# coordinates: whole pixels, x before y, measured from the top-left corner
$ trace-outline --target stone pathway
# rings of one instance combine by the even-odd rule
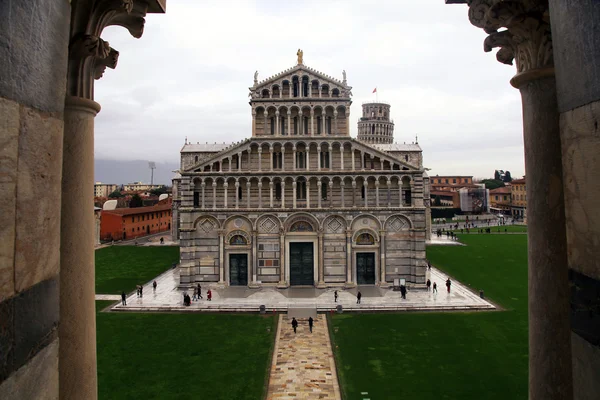
[[[267,400],[284,399],[341,399],[335,364],[328,331],[326,318],[323,314],[319,314],[315,321],[312,334],[310,333],[307,319],[298,319],[299,325],[296,333],[293,332],[290,319],[284,315],[279,315],[279,323],[269,381]]]

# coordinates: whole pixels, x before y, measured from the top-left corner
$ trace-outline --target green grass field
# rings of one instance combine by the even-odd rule
[[[100,249],[95,251],[96,275],[96,294],[119,294],[123,291],[130,292],[139,284],[143,284],[170,268],[173,263],[179,261],[179,248],[168,246],[151,246],[147,247],[125,246],[113,246]]]
[[[526,399],[528,380],[527,273],[527,235],[461,235],[460,239],[469,246],[442,246],[428,247],[427,255],[433,264],[461,282],[478,289],[483,288],[487,296],[504,307],[507,311],[461,313],[347,314],[332,316],[332,338],[340,382],[345,399],[360,399],[367,397],[374,399],[484,399],[489,400]],[[368,392],[368,396],[361,396],[361,392]]]
[[[97,315],[97,340],[99,399],[104,400],[137,399],[152,399],[169,400],[173,399],[252,400],[264,398],[276,330],[276,318],[272,316],[216,314],[120,313],[98,313]],[[97,311],[112,303],[97,301]]]

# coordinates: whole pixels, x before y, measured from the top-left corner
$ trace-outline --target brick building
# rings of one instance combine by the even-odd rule
[[[171,202],[169,201],[155,206],[134,208],[123,208],[112,210],[106,210],[102,211],[101,230],[100,235],[102,240],[121,240],[132,239],[143,236],[160,232],[168,232],[171,228]]]
[[[520,219],[525,219],[526,217],[527,202],[526,183],[526,178],[514,180],[511,183],[511,201],[512,199],[511,208],[513,217]]]

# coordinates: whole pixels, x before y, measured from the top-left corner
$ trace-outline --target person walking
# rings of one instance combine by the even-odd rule
[[[336,289],[334,292],[334,302],[337,302],[338,298],[338,293]]]
[[[209,289],[207,292],[207,300],[210,301],[212,300],[212,291]]]
[[[447,292],[450,293],[451,283],[450,279],[448,278],[446,282]]]
[[[138,285],[136,285],[136,292],[138,299],[140,296],[140,286]]]
[[[357,304],[361,304],[361,299],[362,295],[360,291],[358,291],[357,296]]]
[[[154,279],[153,284],[153,291],[155,292],[157,287],[157,283]]]
[[[197,288],[194,288],[192,299],[193,301],[197,301],[198,299],[198,293]]]
[[[123,307],[124,306],[128,305],[126,303],[126,295],[124,291],[123,291],[121,295],[122,303]]]
[[[406,294],[407,290],[405,285],[401,285],[400,288],[401,293],[401,297],[404,299],[406,299]]]
[[[201,286],[199,283],[197,286],[198,300],[203,298],[201,292]]]
[[[143,285],[140,285],[140,291],[139,291],[140,293],[140,297],[143,297]]]
[[[313,322],[314,322],[312,317],[309,317],[308,323],[309,321],[309,327],[310,333],[312,333],[313,327]]]
[[[437,284],[435,281],[433,284],[433,293],[437,293]]]
[[[294,332],[295,334],[297,329],[298,324],[297,319],[296,321],[295,316],[292,320],[291,324]]]
[[[427,279],[427,280],[426,284],[427,288],[428,293],[431,289],[431,283],[430,279]]]

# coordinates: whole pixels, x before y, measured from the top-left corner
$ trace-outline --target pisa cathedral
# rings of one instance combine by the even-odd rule
[[[422,151],[418,144],[394,144],[390,105],[383,103],[364,103],[358,125],[358,140],[350,137],[351,86],[347,84],[345,71],[341,81],[304,65],[302,51],[298,50],[295,66],[259,82],[257,72],[250,93],[250,108],[252,115],[251,137],[234,144],[186,143],[182,149],[180,169],[173,182],[173,217],[174,237],[181,245],[180,284],[185,287],[198,282],[255,287],[274,286],[281,288],[297,285],[321,287],[352,287],[358,285],[390,286],[403,279],[409,285],[424,285],[426,272],[425,241],[429,234],[429,181],[423,167]]]

